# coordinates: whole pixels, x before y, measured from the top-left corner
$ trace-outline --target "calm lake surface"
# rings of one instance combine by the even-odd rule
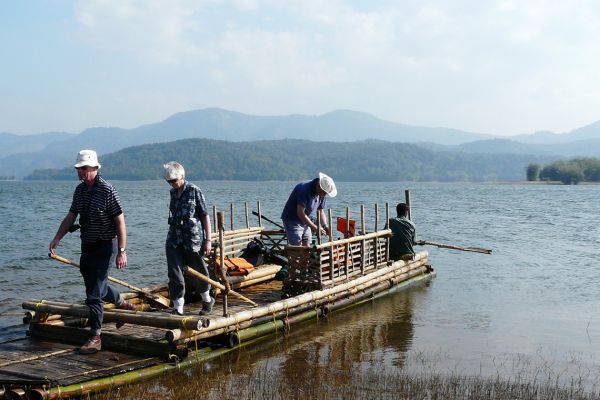
[[[334,216],[345,216],[345,207],[350,207],[352,217],[358,218],[359,204],[365,204],[369,231],[374,227],[374,203],[380,203],[380,227],[385,217],[385,201],[393,205],[404,199],[404,189],[412,190],[412,218],[417,226],[419,239],[464,246],[475,246],[493,249],[492,256],[426,247],[438,276],[429,284],[405,291],[292,330],[288,335],[281,334],[260,351],[240,353],[240,363],[266,365],[294,372],[300,381],[315,376],[317,369],[349,368],[355,371],[376,371],[381,368],[402,368],[416,371],[434,369],[441,373],[512,377],[527,375],[539,380],[547,378],[568,382],[572,378],[585,380],[592,389],[600,376],[600,200],[600,186],[403,183],[338,183],[338,196],[330,201]],[[76,182],[0,182],[0,327],[19,324],[24,313],[19,304],[26,299],[83,300],[83,282],[77,270],[47,258],[47,246],[68,209]],[[163,181],[137,182],[113,181],[119,192],[127,217],[129,267],[123,271],[112,270],[112,275],[142,287],[166,281],[166,264],[163,247],[166,234],[168,187]],[[208,205],[227,210],[231,202],[235,202],[238,228],[242,226],[244,200],[253,211],[259,199],[263,213],[276,221],[294,182],[196,182],[204,192]],[[66,236],[58,249],[58,254],[78,261],[79,233]]]

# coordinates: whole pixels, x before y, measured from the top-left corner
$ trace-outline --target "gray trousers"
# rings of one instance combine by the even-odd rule
[[[185,296],[185,292],[186,280],[184,274],[187,265],[204,275],[209,277],[208,269],[204,260],[200,253],[185,249],[181,246],[174,247],[168,244],[166,246],[166,254],[168,271],[169,285],[169,295],[171,300],[175,300]],[[209,284],[191,276],[188,280],[189,285],[199,294],[206,292],[211,288]]]

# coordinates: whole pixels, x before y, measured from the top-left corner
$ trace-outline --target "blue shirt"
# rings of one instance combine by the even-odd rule
[[[317,193],[316,185],[318,184],[319,179],[315,177],[315,179],[298,183],[294,188],[287,201],[282,212],[281,217],[282,220],[293,221],[301,223],[297,213],[297,206],[300,205],[304,207],[304,212],[310,218],[314,218],[316,215],[315,211],[318,209],[324,209],[327,204],[326,197],[320,197]]]
[[[169,206],[170,216],[168,220],[169,228],[166,243],[174,247],[181,246],[188,250],[197,251],[201,250],[204,237],[204,232],[201,220],[201,217],[207,215],[207,213],[204,196],[198,187],[193,184],[186,181],[181,196],[177,196],[177,189],[173,188],[170,191],[170,202]]]
[[[87,241],[110,240],[116,236],[116,225],[114,219],[123,212],[118,194],[114,187],[98,174],[91,189],[86,184],[82,182],[76,188],[74,192],[71,206],[69,212],[76,214],[80,214],[79,223],[81,227],[81,239]]]

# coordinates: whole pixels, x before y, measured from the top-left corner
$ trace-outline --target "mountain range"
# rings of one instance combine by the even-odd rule
[[[233,142],[248,142],[261,140],[301,139],[313,141],[350,142],[373,139],[391,142],[413,143],[428,150],[439,151],[484,154],[511,154],[560,157],[581,156],[600,156],[600,121],[567,133],[540,132],[508,138],[447,128],[411,126],[383,120],[366,113],[346,110],[339,110],[320,115],[255,116],[217,108],[209,108],[174,114],[163,121],[130,129],[114,127],[98,127],[87,129],[78,134],[62,132],[52,132],[21,136],[8,133],[0,133],[0,176],[24,177],[36,169],[61,168],[72,164],[76,154],[80,149],[87,148],[95,149],[102,156],[125,148],[144,144],[168,142],[189,138],[215,139]]]

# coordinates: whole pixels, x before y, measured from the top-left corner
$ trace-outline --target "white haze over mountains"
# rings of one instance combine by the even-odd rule
[[[336,109],[360,110],[385,120],[414,126],[443,127],[470,132],[509,135],[547,130],[564,133],[598,120],[600,107],[600,46],[596,45],[600,32],[600,2],[589,0],[493,0],[480,2],[468,0],[371,0],[309,0],[284,2],[271,0],[78,0],[66,1],[42,0],[34,2],[0,1],[1,68],[0,81],[0,131],[19,134],[53,131],[79,132],[89,127],[116,126],[129,129],[165,118],[180,111],[217,107],[255,115],[320,115]]]
[[[185,138],[204,138],[231,141],[242,141],[296,139],[319,141],[344,142],[366,140],[383,140],[392,142],[417,143],[424,147],[439,151],[455,151],[471,153],[522,154],[553,156],[600,156],[600,122],[561,135],[542,133],[508,139],[444,128],[433,128],[403,125],[379,119],[366,113],[346,110],[340,110],[321,115],[256,116],[215,108],[178,113],[160,122],[141,126],[133,129],[111,128],[89,128],[78,134],[54,133],[21,136],[8,134],[0,134],[0,176],[13,176],[22,177],[36,169],[63,167],[72,163],[74,155],[82,148],[91,148],[103,155],[128,147],[150,143],[167,142]]]

